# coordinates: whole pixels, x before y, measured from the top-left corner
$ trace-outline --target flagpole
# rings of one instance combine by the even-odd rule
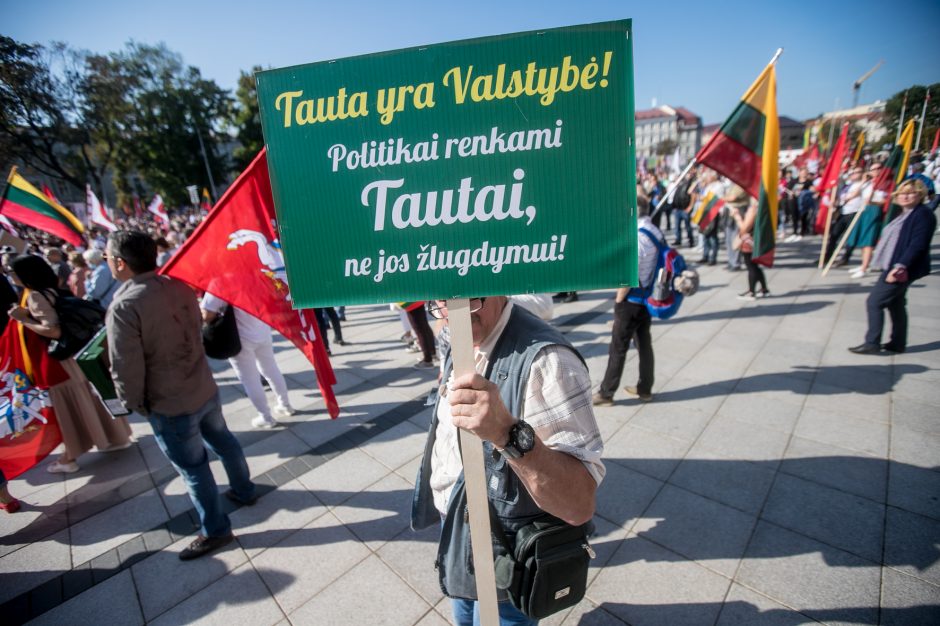
[[[825,225],[821,249],[818,265],[818,269],[822,269],[824,265],[826,252],[828,248],[828,245],[832,220],[834,213],[836,197],[838,189],[838,184],[834,184],[830,196],[830,200],[828,208],[828,215]]]
[[[856,213],[852,221],[839,242],[821,275],[826,276],[846,243],[851,233],[870,202],[875,192],[877,180],[873,180],[867,197],[862,204],[860,209]]]
[[[914,150],[919,152],[919,147],[923,128],[925,120],[926,108],[930,98],[929,89],[927,91],[922,110],[915,147]]]
[[[5,182],[5,184],[2,195],[0,193],[0,214],[2,214],[2,206],[5,201],[8,190],[12,183],[12,180],[17,170],[17,166],[13,165],[9,174]]]
[[[907,97],[908,94],[906,90],[905,93],[902,105],[902,110],[900,114],[896,139],[896,145],[900,140],[900,138],[903,126],[905,113],[906,109]]]

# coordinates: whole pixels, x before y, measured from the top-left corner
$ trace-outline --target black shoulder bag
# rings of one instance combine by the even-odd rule
[[[105,310],[96,303],[78,298],[74,296],[57,293],[54,301],[43,292],[39,291],[42,296],[47,299],[54,308],[59,319],[60,337],[56,339],[50,340],[47,351],[50,356],[59,360],[64,360],[74,356],[92,340],[104,325],[105,317]]]
[[[202,334],[203,345],[207,356],[217,359],[227,359],[235,356],[242,350],[235,317],[234,306],[228,305],[223,313],[218,315],[210,322],[203,325]]]
[[[516,535],[515,549],[512,549],[504,530],[491,504],[489,505],[492,531],[507,553],[494,559],[496,586],[508,592],[511,603],[530,618],[541,619],[577,604],[585,595],[589,562],[595,555],[588,541],[588,535],[593,529],[593,523],[575,527],[549,514],[519,529]]]

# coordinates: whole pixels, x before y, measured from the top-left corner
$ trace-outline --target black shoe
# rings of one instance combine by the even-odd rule
[[[569,292],[567,296],[561,300],[564,303],[569,303],[578,301],[578,297],[577,292]]]
[[[715,266],[717,263],[717,261],[715,260],[710,260],[712,261],[708,261],[708,265],[711,266]]]
[[[207,554],[230,543],[234,540],[234,535],[230,533],[226,535],[215,537],[208,537],[200,535],[194,540],[179,555],[179,559],[184,561],[198,558]]]
[[[672,245],[672,246],[677,248],[681,246],[681,240],[675,240]]]
[[[878,354],[881,350],[881,346],[874,344],[864,343],[857,346],[851,347],[847,350],[856,354]]]
[[[897,347],[890,343],[885,343],[880,345],[883,351],[895,354],[900,354],[905,352],[905,348]]]
[[[250,499],[246,500],[240,498],[231,488],[224,493],[224,496],[233,502],[240,505],[249,506],[253,506],[258,500],[258,496],[256,492]]]
[[[335,337],[333,343],[340,346],[345,346],[349,343],[341,339],[337,339]]]

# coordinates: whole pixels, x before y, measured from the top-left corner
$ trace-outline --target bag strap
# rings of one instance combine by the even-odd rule
[[[489,514],[490,518],[491,534],[495,536],[510,557],[512,557],[514,553],[504,529],[496,513],[495,508],[489,498],[487,498]]]

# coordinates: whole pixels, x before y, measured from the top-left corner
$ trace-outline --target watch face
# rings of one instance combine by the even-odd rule
[[[525,422],[519,422],[513,428],[514,434],[513,438],[516,448],[523,453],[531,451],[534,447],[535,439],[535,433],[531,426]]]

